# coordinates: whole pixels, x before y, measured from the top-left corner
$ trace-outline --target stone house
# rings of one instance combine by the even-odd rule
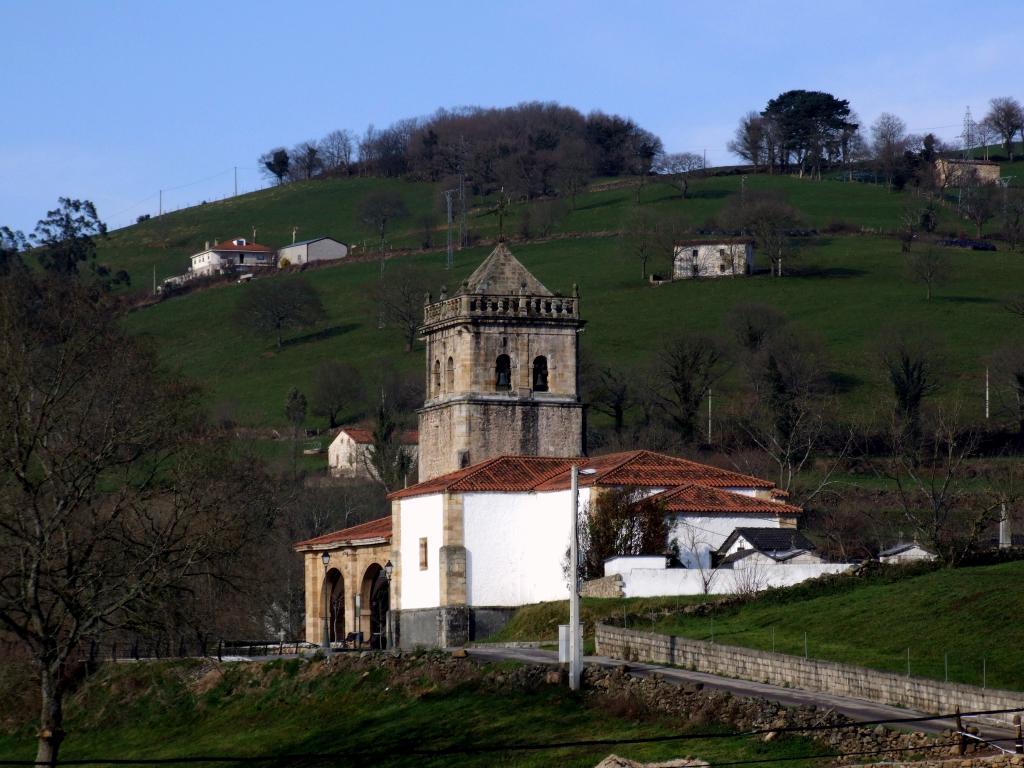
[[[995,184],[999,182],[1001,171],[999,165],[993,161],[970,159],[958,159],[936,158],[935,163],[936,181],[940,187],[953,187],[960,186],[972,176],[976,176],[979,181],[984,184]]]
[[[699,239],[683,241],[675,244],[673,260],[673,279],[716,278],[750,274],[753,269],[753,240],[748,238],[719,238],[717,239]]]
[[[193,278],[209,276],[231,272],[250,272],[256,269],[271,267],[275,265],[275,255],[273,249],[259,244],[249,242],[243,237],[210,245],[208,241],[203,251],[191,256],[191,265],[188,277]]]
[[[295,242],[277,250],[278,265],[302,265],[319,261],[327,261],[343,259],[348,255],[349,246],[330,237],[323,236],[316,238]]]
[[[328,470],[335,477],[360,477],[377,480],[376,473],[369,460],[369,451],[373,443],[373,434],[371,429],[358,426],[348,426],[340,428],[328,447]],[[419,434],[414,430],[405,430],[400,437],[401,444],[414,463],[418,457]]]

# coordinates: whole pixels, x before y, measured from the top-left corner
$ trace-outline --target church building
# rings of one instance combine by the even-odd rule
[[[581,327],[578,290],[564,297],[547,290],[503,245],[499,245],[453,295],[426,302],[421,332],[426,348],[427,395],[419,414],[419,483],[391,494],[391,516],[296,544],[305,559],[306,639],[317,643],[360,632],[377,644],[395,643],[403,647],[457,645],[492,634],[520,605],[569,597],[564,568],[574,517],[571,507],[570,472],[575,463],[581,471],[578,514],[584,513],[603,489],[628,487],[663,496],[670,525],[666,550],[675,545],[687,567],[703,567],[736,527],[795,528],[801,510],[782,501],[784,495],[768,480],[646,450],[585,457],[584,413],[577,386],[577,338]]]

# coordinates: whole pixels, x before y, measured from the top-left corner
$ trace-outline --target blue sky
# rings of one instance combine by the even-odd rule
[[[789,88],[826,90],[848,100],[867,125],[885,110],[901,115],[910,129],[955,138],[967,105],[980,116],[993,96],[1024,96],[1019,64],[1019,2],[745,2],[606,2],[602,0],[500,3],[408,2],[381,3],[220,1],[131,2],[0,0],[0,92],[5,100],[0,130],[0,223],[29,231],[61,195],[92,199],[109,225],[122,226],[142,213],[155,213],[160,188],[169,209],[231,193],[235,165],[243,191],[262,184],[255,158],[272,146],[316,138],[337,127],[355,130],[429,113],[440,106],[513,104],[525,100],[552,100],[577,107],[625,114],[661,136],[670,151],[707,151],[709,164],[730,162],[725,145],[741,115]]]

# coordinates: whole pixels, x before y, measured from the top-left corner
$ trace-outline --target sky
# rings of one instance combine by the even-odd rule
[[[1019,65],[1019,1],[963,2],[900,0],[845,2],[784,0],[640,1],[402,2],[170,0],[0,0],[0,96],[0,224],[30,232],[60,196],[91,199],[111,228],[131,224],[140,213],[156,214],[162,189],[165,211],[233,194],[236,166],[240,192],[265,186],[256,158],[271,147],[293,145],[343,127],[356,132],[457,105],[505,106],[536,99],[626,115],[661,137],[668,151],[706,152],[709,165],[734,162],[725,147],[742,115],[789,89],[823,90],[848,100],[866,127],[883,111],[900,115],[911,131],[957,138],[967,106],[980,118],[993,96],[1024,97]]]

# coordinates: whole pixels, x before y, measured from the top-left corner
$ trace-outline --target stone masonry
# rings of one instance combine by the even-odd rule
[[[932,714],[953,712],[957,706],[964,712],[1024,708],[1024,693],[983,688],[874,670],[856,666],[693,640],[681,637],[645,632],[598,624],[596,628],[596,650],[598,654],[627,660],[675,665],[706,673],[863,699],[880,703],[910,708]],[[991,716],[999,723],[1011,724],[1012,714]]]

